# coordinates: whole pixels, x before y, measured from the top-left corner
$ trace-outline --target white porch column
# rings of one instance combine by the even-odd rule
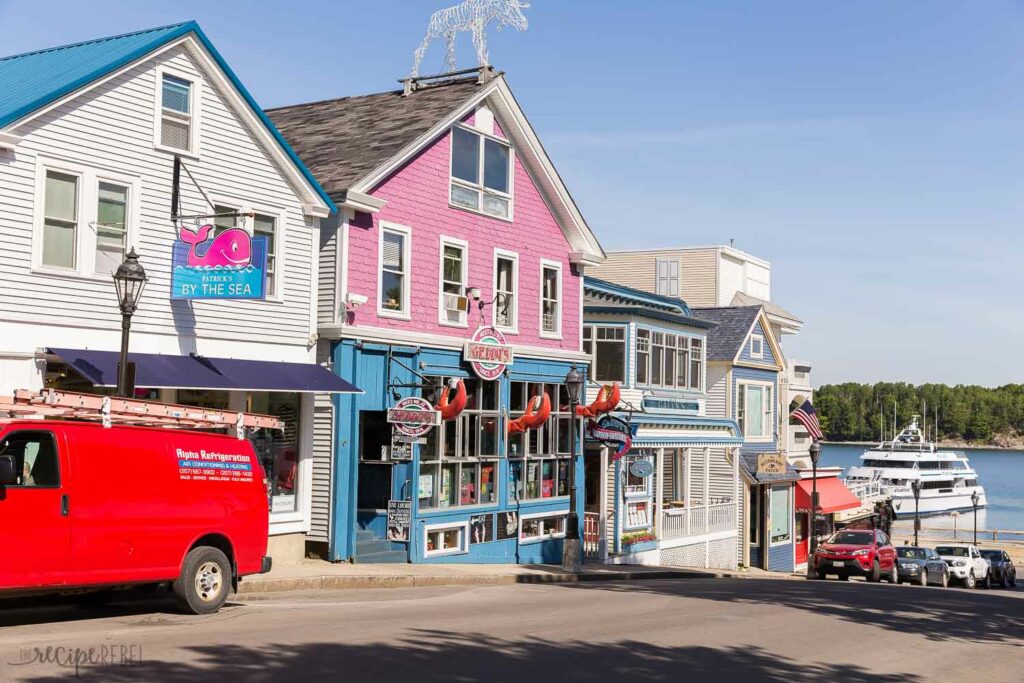
[[[656,534],[657,539],[661,539],[662,535],[661,525],[663,505],[663,488],[664,482],[665,452],[665,448],[658,448],[655,453],[656,467],[656,481],[654,521]]]
[[[689,538],[691,534],[690,524],[691,510],[691,458],[692,448],[685,448],[683,452],[684,454],[684,464],[685,473],[684,488],[684,506],[686,521],[686,534]]]

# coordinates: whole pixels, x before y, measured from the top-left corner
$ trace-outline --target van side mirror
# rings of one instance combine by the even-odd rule
[[[0,485],[17,484],[18,480],[18,474],[15,460],[13,456],[8,455],[6,456],[0,456]]]

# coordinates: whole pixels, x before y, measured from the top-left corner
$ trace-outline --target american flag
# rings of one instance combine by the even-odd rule
[[[823,440],[823,435],[817,415],[816,411],[810,401],[806,401],[792,412],[790,417],[799,421],[808,431],[814,440]]]

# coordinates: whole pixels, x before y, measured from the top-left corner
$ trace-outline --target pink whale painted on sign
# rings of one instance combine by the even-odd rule
[[[238,228],[230,228],[215,236],[209,247],[200,255],[197,248],[206,242],[213,229],[213,225],[203,225],[196,232],[182,226],[179,231],[180,240],[189,246],[188,263],[189,267],[215,267],[244,268],[251,264],[252,254],[250,236],[245,230]]]

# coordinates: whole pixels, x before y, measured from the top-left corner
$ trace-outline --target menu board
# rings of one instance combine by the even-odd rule
[[[387,512],[387,540],[392,541],[405,542],[409,542],[411,519],[411,501],[405,500],[389,500]]]

